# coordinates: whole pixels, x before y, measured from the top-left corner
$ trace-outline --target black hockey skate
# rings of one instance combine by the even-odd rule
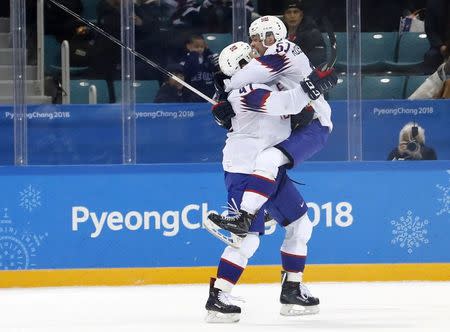
[[[226,230],[241,237],[245,237],[249,230],[251,223],[254,218],[254,215],[250,214],[243,210],[239,210],[234,216],[222,216],[216,213],[212,213],[208,215],[208,219],[212,221],[216,225],[222,229]]]
[[[209,297],[205,306],[207,311],[207,315],[205,319],[207,323],[231,323],[238,322],[240,319],[241,307],[231,304],[229,294],[219,289],[214,287],[215,278],[211,278],[210,283],[209,293]]]
[[[287,281],[286,275],[283,275],[282,288],[280,297],[281,307],[280,314],[284,316],[291,316],[306,315],[317,314],[319,311],[319,304],[320,302],[318,298],[312,296],[310,292],[303,283],[299,282],[295,282]]]

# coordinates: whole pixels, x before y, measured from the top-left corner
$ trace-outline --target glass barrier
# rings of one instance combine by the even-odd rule
[[[443,89],[444,83],[450,72],[448,66],[444,66],[445,58],[449,53],[450,30],[448,13],[449,1],[394,1],[361,1],[361,74],[363,126],[363,156],[364,160],[429,159],[450,159],[450,133],[446,128],[450,120],[448,115],[450,107],[449,99],[450,95],[446,95]]]
[[[195,0],[186,1],[100,0],[20,0],[11,2],[15,8],[7,8],[8,1],[2,2],[0,24],[0,165],[35,165],[210,162],[221,162],[226,131],[215,124],[210,113],[210,104],[197,94],[167,75],[167,71],[209,97],[214,95],[213,73],[217,70],[217,56],[223,47],[236,40],[248,41],[248,25],[262,15],[276,15],[285,21],[290,39],[299,45],[315,67],[331,59],[333,55],[329,32],[335,35],[337,47],[335,67],[339,77],[337,86],[324,94],[332,109],[334,128],[325,148],[309,160],[318,161],[343,161],[429,158],[450,159],[449,103],[444,84],[450,72],[450,66],[444,66],[444,57],[448,52],[448,18],[439,15],[445,8],[427,8],[425,1],[305,0],[301,1]],[[425,24],[427,18],[439,26]]]

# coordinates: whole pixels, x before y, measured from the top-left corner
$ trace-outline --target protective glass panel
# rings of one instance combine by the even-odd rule
[[[2,84],[6,87],[1,89],[2,96],[7,92],[7,97],[1,99],[2,104],[12,104],[20,89],[14,87],[16,94],[12,94],[10,80],[24,77],[23,89],[26,108],[26,130],[19,132],[17,124],[9,115],[9,106],[1,106],[3,126],[2,135],[8,135],[2,142],[2,151],[6,146],[7,153],[2,155],[2,164],[13,164],[15,159],[11,157],[12,140],[8,133],[13,132],[15,125],[16,163],[18,142],[25,142],[26,150],[26,165],[60,165],[122,163],[122,113],[114,95],[113,82],[121,77],[120,67],[116,63],[121,60],[120,48],[114,47],[112,42],[102,36],[88,25],[93,22],[120,40],[120,8],[116,11],[117,1],[56,1],[46,0],[24,1],[25,8],[21,9],[27,21],[20,27],[21,33],[12,23],[13,31],[2,31],[0,38],[2,45],[2,56],[12,49],[8,40],[14,40],[23,32],[26,37],[25,65],[21,69],[16,59],[9,60],[2,58]],[[119,34],[106,23],[117,19],[119,23]],[[1,11],[11,16],[11,20],[18,15],[17,11]],[[3,24],[1,29],[6,29],[7,24]],[[21,73],[16,72],[23,69]]]
[[[333,112],[334,129],[325,147],[309,160],[365,160],[450,158],[450,134],[444,127],[449,122],[447,80],[449,69],[445,62],[448,51],[448,2],[426,6],[425,1],[364,1],[354,0],[289,2],[291,9],[300,9],[302,24],[295,30],[295,15],[288,11],[288,2],[236,0],[234,8],[231,1],[105,1],[21,0],[27,7],[23,13],[26,24],[22,32],[11,30],[12,20],[8,1],[2,2],[0,25],[1,123],[0,164],[82,164],[115,163],[220,162],[226,132],[212,121],[209,102],[170,77],[167,71],[211,98],[214,90],[212,75],[217,69],[217,55],[222,48],[234,40],[246,39],[247,26],[256,18],[263,15],[275,14],[284,19],[292,39],[299,44],[315,66],[328,61],[333,54],[327,31],[332,30],[337,39],[336,68],[339,75],[337,86],[325,94]],[[18,109],[26,115],[26,123],[14,116]],[[19,101],[22,94],[24,99],[23,107],[12,107],[14,100]],[[107,38],[88,23],[105,31]],[[26,39],[26,50],[19,48]],[[136,50],[133,55],[123,47]]]
[[[223,48],[234,40],[248,41],[248,27],[253,20],[263,15],[277,15],[290,25],[291,38],[301,46],[313,64],[317,66],[328,61],[332,54],[327,30],[337,31],[338,37],[345,37],[346,25],[345,15],[346,11],[345,1],[339,1],[331,5],[324,2],[305,2],[299,22],[294,21],[286,14],[289,5],[285,2],[261,1],[234,1],[236,7],[243,2],[241,15],[234,13],[234,23],[232,1],[180,1],[175,8],[166,9],[167,3],[160,2],[164,14],[160,18],[161,27],[158,41],[153,41],[153,45],[161,45],[147,50],[146,56],[170,71],[180,76],[190,85],[210,97],[214,94],[212,75],[217,69],[215,65],[216,56]],[[139,80],[136,92],[136,117],[137,163],[182,162],[222,162],[222,150],[226,137],[226,131],[215,124],[210,113],[210,104],[200,97],[164,75],[158,77],[160,86],[158,91],[157,83],[146,80]],[[337,126],[324,149],[310,158],[310,160],[347,160],[347,104],[336,94],[332,102],[335,109],[333,117],[342,124]],[[139,68],[151,71],[151,66],[137,59],[136,64],[136,79],[145,72]],[[153,98],[149,91],[157,91],[153,106],[139,98],[139,89],[146,92],[145,97]],[[342,57],[346,55],[346,48],[342,44],[338,55]],[[139,51],[139,44],[145,42],[136,38],[136,47]],[[237,37],[240,30],[242,38]]]
[[[222,150],[226,137],[226,131],[216,125],[210,113],[211,104],[196,91],[211,99],[215,92],[213,74],[218,71],[218,55],[223,48],[233,42],[233,23],[233,18],[236,14],[235,9],[241,8],[239,18],[234,17],[236,26],[240,26],[240,31],[245,30],[245,41],[247,41],[247,26],[242,20],[251,21],[251,16],[257,16],[251,1],[137,1],[135,7],[136,50],[153,63],[141,58],[136,59],[136,79],[134,86],[136,101],[136,163],[220,162],[222,158]],[[185,87],[172,76],[187,83],[189,87]]]
[[[363,152],[364,160],[411,160],[450,159],[450,133],[447,129],[450,119],[448,110],[450,106],[449,95],[446,88],[450,71],[448,63],[450,33],[449,16],[450,9],[448,1],[361,1],[361,68],[362,76]]]
[[[332,110],[333,129],[324,147],[307,160],[314,161],[343,161],[348,159],[348,155],[347,92],[347,39],[346,0],[337,1],[258,1],[258,10],[261,15],[279,15],[285,23],[288,33],[288,39],[299,45],[313,66],[322,68],[325,63],[336,61],[335,66],[339,78],[337,86],[324,94]],[[332,41],[330,35],[336,37],[336,50],[332,46]]]

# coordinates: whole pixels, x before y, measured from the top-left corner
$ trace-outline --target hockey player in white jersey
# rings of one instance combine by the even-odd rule
[[[333,70],[321,71],[311,68],[309,61],[298,46],[286,40],[286,30],[282,22],[275,17],[267,16],[254,21],[249,29],[252,40],[252,45],[262,56],[252,61],[242,70],[236,73],[226,84],[228,89],[237,89],[250,82],[261,82],[268,83],[280,90],[301,86],[313,102],[300,114],[310,114],[312,121],[292,133],[288,140],[284,141],[273,148],[266,149],[257,156],[255,167],[244,191],[240,211],[233,217],[225,217],[215,214],[210,215],[209,219],[220,227],[236,234],[243,235],[246,228],[252,228],[253,223],[257,223],[261,216],[260,208],[275,192],[275,187],[280,166],[285,165],[289,168],[309,158],[323,147],[332,129],[331,110],[328,104],[324,99],[322,93],[336,84],[337,78]],[[292,234],[287,235],[293,241],[297,241],[297,246],[291,246],[285,241],[281,247],[282,264],[285,271],[280,300],[284,305],[282,309],[282,314],[297,314],[292,309],[291,303],[303,305],[302,298],[309,298],[310,294],[301,282],[307,253],[307,243],[311,235],[312,227],[305,209],[301,219],[293,222],[277,211],[269,213],[279,222],[291,222]],[[224,111],[217,114],[226,114],[223,118],[218,120],[224,124],[231,116]],[[302,207],[307,205],[301,202]],[[312,301],[318,300],[312,297]]]
[[[233,131],[229,132],[223,152],[223,166],[225,173],[225,181],[228,193],[228,203],[232,212],[238,213],[243,192],[255,167],[254,162],[257,155],[262,151],[285,140],[291,133],[291,125],[289,115],[298,113],[312,100],[300,86],[290,90],[278,91],[266,85],[260,84],[248,84],[240,89],[231,91],[228,100],[236,115],[231,119]],[[239,247],[227,246],[222,254],[217,273],[217,278],[211,278],[209,296],[206,305],[208,322],[235,322],[239,320],[241,309],[232,303],[231,289],[238,281],[248,262],[258,248],[260,240],[259,236],[264,234],[264,219],[259,217],[241,231],[246,234]],[[307,208],[305,202],[287,175],[284,168],[280,168],[279,174],[273,184],[275,190],[266,205],[266,209],[278,217],[280,225],[286,228],[286,236],[282,246],[290,250],[296,246],[301,235],[301,242],[307,241],[312,229],[311,223],[299,223],[306,213]],[[220,67],[224,73],[231,76],[239,72],[243,66],[252,61],[250,56],[251,46],[239,41],[227,47],[220,54]],[[304,312],[313,313],[318,310],[319,300],[311,296],[301,300],[305,307]],[[297,269],[298,262],[294,257],[290,264]],[[290,287],[290,297],[297,296],[296,291]],[[238,235],[241,229],[234,229]]]
[[[259,188],[273,182],[277,174],[279,166],[286,165],[291,168],[308,159],[323,148],[333,127],[331,119],[331,108],[324,98],[323,93],[337,84],[337,77],[333,70],[322,71],[311,67],[309,60],[297,45],[285,39],[286,35],[286,29],[282,21],[273,16],[264,16],[254,21],[251,25],[249,31],[252,41],[251,46],[263,55],[249,63],[244,69],[225,81],[226,90],[237,89],[249,83],[265,83],[275,87],[279,90],[291,89],[300,85],[310,97],[312,101],[300,115],[292,118],[301,122],[302,126],[293,132],[289,139],[262,152],[258,157],[255,163],[254,176],[244,195],[240,215],[237,216],[238,220],[229,220],[213,214],[210,219],[219,226],[225,229],[244,219],[251,219],[265,202],[270,195],[261,195]],[[225,125],[234,114],[225,110],[230,109],[226,104],[218,106],[213,112],[219,115],[217,121]]]

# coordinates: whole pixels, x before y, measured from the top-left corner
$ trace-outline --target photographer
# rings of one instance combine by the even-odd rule
[[[436,160],[437,158],[435,151],[432,148],[425,146],[425,131],[422,127],[415,123],[411,122],[405,125],[401,130],[399,136],[399,144],[395,149],[391,151],[387,159],[388,160]]]

